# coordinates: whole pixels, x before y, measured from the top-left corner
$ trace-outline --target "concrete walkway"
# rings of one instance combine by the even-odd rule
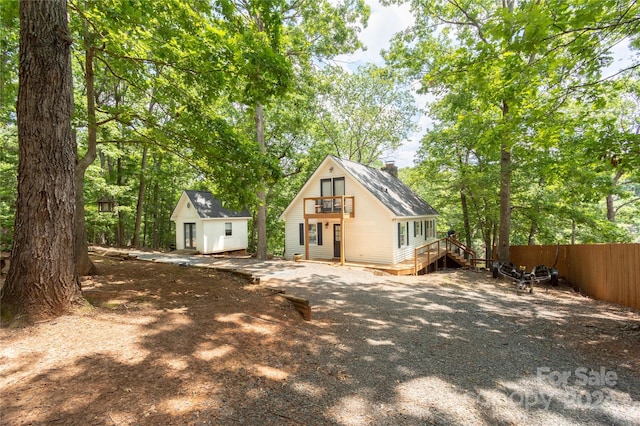
[[[244,257],[219,256],[203,255],[194,255],[182,253],[176,253],[146,252],[131,250],[129,254],[136,257],[141,260],[201,267],[208,267],[236,272],[240,272],[251,275],[258,278],[263,282],[272,279],[281,279],[292,275],[297,276],[300,272],[313,263],[301,262],[296,262],[279,259],[262,261],[248,256]],[[291,274],[298,269],[298,273]]]

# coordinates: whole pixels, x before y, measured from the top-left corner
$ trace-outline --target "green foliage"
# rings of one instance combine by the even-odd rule
[[[378,68],[373,66],[359,68],[355,73],[348,72],[339,67],[327,67],[322,71],[318,111],[318,122],[315,134],[319,141],[327,145],[328,152],[338,156],[368,165],[378,163],[382,156],[392,154],[417,128],[415,121],[418,113],[413,96],[410,92],[399,87]]]
[[[625,241],[630,237],[602,216],[601,204],[607,196],[618,197],[618,207],[631,197],[615,180],[619,173],[631,177],[624,164],[636,162],[637,145],[631,131],[612,127],[612,118],[621,116],[621,110],[609,107],[609,99],[616,96],[610,87],[600,84],[603,68],[611,62],[610,48],[627,37],[637,35],[636,19],[639,6],[614,1],[546,2],[452,2],[431,0],[427,1],[409,1],[416,17],[415,26],[395,37],[386,59],[409,78],[421,80],[421,91],[436,96],[429,112],[438,124],[424,137],[421,155],[424,169],[438,182],[443,175],[449,192],[445,205],[470,222],[469,234],[482,233],[485,246],[489,247],[497,218],[506,216],[509,220],[501,225],[516,243],[572,241]],[[502,213],[498,215],[496,196],[501,187],[505,188],[501,205]],[[464,195],[472,208],[461,212],[461,200]],[[633,86],[624,80],[621,85],[627,90]],[[607,166],[613,158],[618,167]]]
[[[15,214],[17,191],[17,175],[18,155],[17,128],[12,125],[6,125],[0,122],[0,182],[3,182],[0,186],[0,251],[7,251],[11,250],[13,239],[13,227]]]
[[[19,16],[18,10],[19,2],[15,1],[4,2],[0,7],[0,54],[0,251],[7,251],[11,249],[13,240],[13,225],[15,213],[15,205],[17,193],[17,175],[18,153],[16,118],[16,104],[18,85],[18,72]]]
[[[19,28],[19,2],[15,1],[5,1],[0,7],[0,37],[0,122],[6,125],[11,123],[15,123],[16,118],[15,111],[15,102],[17,98],[18,82],[18,74],[17,76],[18,62]]]

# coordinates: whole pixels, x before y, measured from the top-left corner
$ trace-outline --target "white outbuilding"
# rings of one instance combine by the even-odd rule
[[[203,254],[210,254],[234,251],[246,250],[248,246],[248,222],[251,217],[248,211],[236,212],[223,207],[221,201],[213,196],[212,192],[206,191],[184,190],[171,216],[171,220],[176,223],[176,250],[194,250]]]

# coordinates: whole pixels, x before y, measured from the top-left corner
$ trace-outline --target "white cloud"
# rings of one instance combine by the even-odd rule
[[[378,65],[384,64],[380,51],[389,47],[389,43],[393,35],[405,29],[413,24],[414,19],[407,4],[399,5],[383,6],[376,0],[372,0],[368,2],[371,9],[371,13],[367,28],[363,29],[359,36],[361,40],[368,50],[364,51],[361,50],[352,54],[337,56],[336,61],[344,66],[344,67],[353,71],[360,65],[367,63],[372,63]]]

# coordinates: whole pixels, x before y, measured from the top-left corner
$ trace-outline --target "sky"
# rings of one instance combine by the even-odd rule
[[[385,64],[380,51],[389,47],[389,42],[393,35],[412,25],[414,21],[408,5],[399,5],[383,6],[376,0],[368,0],[367,4],[371,7],[371,13],[367,27],[360,34],[360,38],[367,50],[348,55],[342,55],[336,58],[336,62],[351,70],[355,70],[359,66],[369,62],[381,66]],[[429,121],[427,117],[423,115],[418,124],[422,130],[417,132],[394,153],[390,156],[381,160],[386,161],[392,160],[400,168],[413,166],[416,153],[419,147],[419,142]],[[423,109],[425,101],[423,96],[417,96],[417,106]]]
[[[385,64],[380,51],[389,47],[389,42],[393,35],[412,25],[414,20],[408,5],[399,5],[383,6],[376,0],[367,0],[372,11],[367,26],[360,34],[360,38],[367,50],[348,55],[342,55],[336,58],[336,62],[348,69],[353,71],[359,66],[369,62],[381,66]],[[397,167],[414,167],[414,160],[420,145],[420,141],[425,132],[429,127],[431,122],[428,116],[424,115],[419,118],[418,125],[420,130],[415,133],[397,151],[387,158],[381,158],[385,161],[394,160]],[[631,64],[632,54],[626,44],[620,44],[614,48],[614,62],[609,68],[608,72],[613,73]],[[416,95],[416,103],[418,108],[424,109],[429,97],[424,95]]]

